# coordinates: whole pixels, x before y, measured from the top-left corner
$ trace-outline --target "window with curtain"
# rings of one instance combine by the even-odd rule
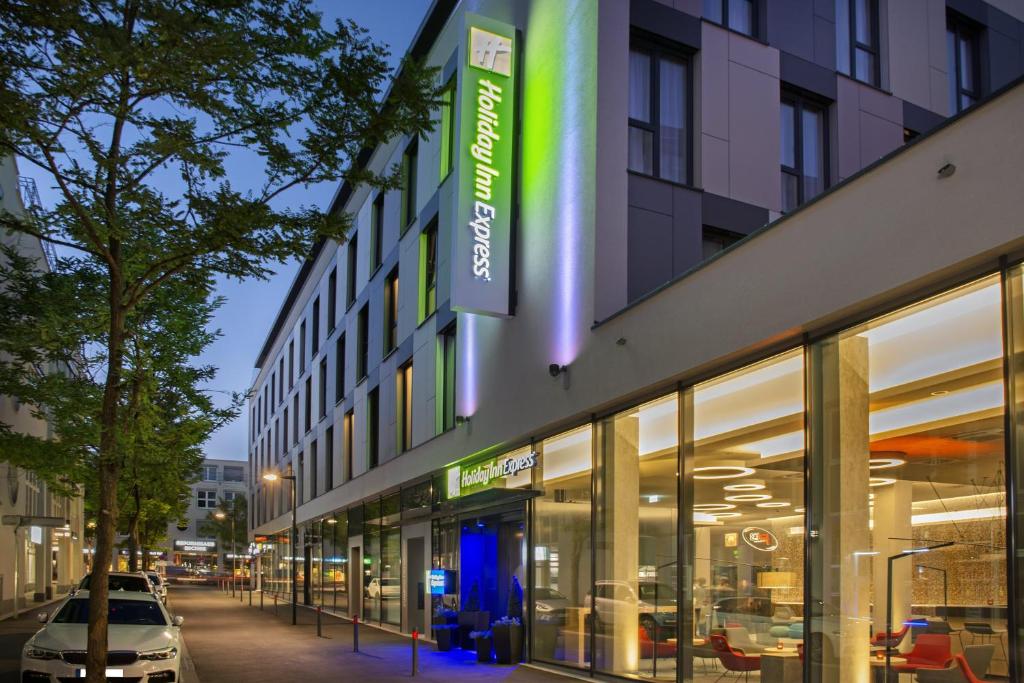
[[[689,183],[689,63],[685,56],[654,45],[635,45],[630,53],[629,119],[628,168],[633,171],[680,183]]]
[[[978,29],[958,15],[950,14],[947,18],[947,72],[949,99],[949,114],[953,115],[967,108],[976,102],[981,97],[978,50]]]
[[[704,0],[704,10],[703,15],[705,19],[722,25],[734,31],[751,36],[756,35],[757,11],[757,2],[753,0]]]
[[[827,144],[825,109],[824,105],[792,92],[784,92],[781,101],[780,132],[780,162],[782,177],[782,192],[781,205],[784,212],[790,211],[821,193],[827,186]]]
[[[837,60],[837,70],[859,81],[878,87],[880,83],[880,49],[878,0],[836,0]]]

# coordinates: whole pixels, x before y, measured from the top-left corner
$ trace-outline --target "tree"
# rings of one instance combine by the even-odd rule
[[[248,540],[247,527],[247,502],[244,495],[235,494],[230,501],[219,499],[217,509],[206,516],[217,529],[217,538],[222,549],[230,548],[232,553],[237,554],[246,548]]]
[[[57,206],[40,218],[0,215],[0,226],[34,235],[79,254],[73,263],[105,299],[107,315],[101,337],[103,386],[98,411],[84,427],[98,429],[96,557],[109,557],[113,544],[126,438],[121,426],[126,404],[126,360],[137,308],[176,278],[199,282],[216,275],[238,278],[267,277],[270,263],[304,256],[314,240],[344,237],[349,217],[312,208],[281,209],[275,201],[291,188],[339,179],[386,188],[397,186],[397,169],[375,175],[356,162],[359,152],[404,133],[421,134],[431,128],[431,111],[439,104],[434,72],[407,61],[381,107],[382,88],[390,76],[385,52],[352,23],[325,28],[307,0],[96,0],[85,3],[38,0],[0,5],[0,152],[15,154],[48,174],[61,197]],[[97,683],[105,679],[108,567],[97,562],[90,599],[86,680]],[[264,171],[258,187],[238,189],[228,179],[228,163],[243,152]]]

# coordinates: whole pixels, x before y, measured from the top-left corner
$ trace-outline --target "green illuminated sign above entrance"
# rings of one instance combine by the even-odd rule
[[[536,453],[531,451],[526,453],[519,452],[468,465],[455,465],[446,469],[447,495],[448,500],[486,489],[497,487],[508,479],[533,468],[537,465]]]
[[[515,141],[515,74],[516,36],[514,27],[482,16],[466,14],[466,66],[461,70],[460,125],[458,152],[457,223],[454,227],[451,306],[455,310],[501,316],[510,314],[510,281],[513,190],[514,182],[513,164]]]

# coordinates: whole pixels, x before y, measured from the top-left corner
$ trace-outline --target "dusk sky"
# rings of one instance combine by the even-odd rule
[[[246,391],[254,377],[255,360],[298,268],[298,262],[277,268],[276,274],[269,281],[219,281],[218,293],[227,300],[213,321],[213,326],[221,330],[222,336],[200,360],[219,367],[218,376],[209,388],[217,393],[219,402],[227,402],[227,393]],[[369,31],[376,42],[387,44],[392,54],[392,61],[395,66],[408,47],[430,4],[430,0],[317,0],[325,21],[350,18]],[[244,411],[237,420],[215,434],[206,446],[207,457],[245,460],[247,456],[246,447],[247,418]],[[323,184],[296,190],[282,197],[283,204],[327,206],[337,189],[337,184]],[[54,206],[58,196],[50,188],[52,181],[23,161],[19,166],[20,174],[36,178],[42,203],[49,208]],[[238,186],[256,185],[260,179],[246,163],[231,164],[232,184]]]

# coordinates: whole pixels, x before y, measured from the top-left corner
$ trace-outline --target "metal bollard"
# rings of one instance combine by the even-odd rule
[[[354,615],[352,619],[353,629],[353,652],[359,652],[359,619],[358,615]]]
[[[317,605],[316,610],[316,626],[317,638],[322,637],[321,607]]]
[[[252,604],[252,589],[250,586],[249,595],[249,605],[251,608]]]
[[[275,616],[277,615],[278,611],[278,597],[276,593],[275,592],[274,599],[274,608]]]
[[[264,607],[264,592],[265,591],[261,590],[260,599],[260,610],[263,611]]]
[[[419,635],[417,630],[413,630],[412,635],[412,669],[411,674],[414,678],[417,674],[418,668],[418,649]]]

